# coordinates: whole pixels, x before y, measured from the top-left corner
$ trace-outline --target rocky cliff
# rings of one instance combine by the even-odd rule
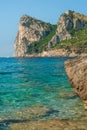
[[[80,14],[70,10],[67,11],[63,14],[60,16],[57,27],[56,33],[52,38],[50,42],[48,44],[49,47],[56,44],[57,43],[58,43],[64,40],[70,39],[75,31],[77,31],[87,28],[87,16]]]
[[[17,57],[35,56],[43,56],[44,51],[46,52],[46,56],[49,56],[49,55],[48,51],[53,52],[53,51],[50,51],[54,49],[54,52],[58,52],[57,55],[60,56],[59,53],[61,46],[58,50],[58,48],[56,48],[56,45],[62,46],[61,45],[61,42],[64,41],[64,46],[66,42],[70,45],[71,45],[78,41],[77,45],[78,44],[80,43],[86,45],[87,45],[87,40],[86,31],[84,31],[85,28],[86,30],[87,26],[87,16],[77,13],[73,11],[68,10],[60,16],[57,26],[56,25],[52,25],[48,23],[46,23],[36,19],[29,16],[25,15],[21,18],[19,24],[19,28],[15,42],[15,51],[14,56]],[[68,56],[69,55],[71,55],[77,52],[84,52],[84,49],[82,48],[87,48],[87,46],[83,47],[82,46],[78,47],[77,46],[71,47],[72,46],[67,46],[61,49],[61,50],[65,50],[65,54]],[[82,35],[83,34],[83,39],[84,40],[80,39],[79,35]],[[55,54],[51,53],[50,56],[55,56]],[[79,34],[77,35],[75,35],[77,31]],[[71,41],[68,41],[68,39],[71,39]],[[74,50],[74,52],[72,48],[76,48]],[[79,31],[84,30],[82,31],[84,32],[79,32]],[[85,53],[87,50],[87,49],[85,49]],[[61,55],[62,57],[62,52]],[[70,53],[69,51],[70,49]],[[58,51],[55,51],[56,50]],[[83,51],[80,51],[81,50]]]
[[[15,52],[14,56],[21,57],[26,56],[28,54],[28,50],[30,46],[30,44],[31,44],[33,43],[41,40],[49,34],[53,28],[53,26],[51,24],[47,23],[41,21],[26,15],[23,15],[25,16],[21,17],[19,24],[19,28],[17,36],[15,42]]]
[[[71,85],[74,89],[75,91],[82,99],[83,100],[85,109],[87,110],[87,55],[83,57],[79,57],[72,60],[66,61],[65,64],[66,71],[69,78],[69,80],[71,84]]]

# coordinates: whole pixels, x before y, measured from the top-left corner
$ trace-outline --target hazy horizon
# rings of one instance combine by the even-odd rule
[[[77,0],[78,1],[72,0],[74,1],[66,0],[68,1],[63,0],[59,1],[58,0],[52,1],[51,2],[48,0],[40,1],[42,0],[26,0],[22,2],[20,1],[22,0],[17,1],[17,0],[14,1],[8,0],[9,1],[1,0],[0,7],[0,40],[0,46],[1,44],[0,51],[0,57],[4,57],[13,56],[14,48],[14,43],[18,29],[18,25],[20,18],[21,17],[26,14],[30,16],[34,17],[43,21],[48,22],[52,24],[56,24],[57,23],[59,18],[61,14],[67,10],[73,10],[80,13],[87,15],[87,10],[86,3],[87,1],[85,0],[81,1]]]

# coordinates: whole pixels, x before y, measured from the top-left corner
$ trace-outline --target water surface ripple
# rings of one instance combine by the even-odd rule
[[[63,118],[65,119],[70,118],[77,118],[81,116],[81,115],[85,113],[82,102],[74,93],[72,88],[69,83],[65,72],[64,65],[64,61],[65,61],[70,58],[0,58],[0,118],[1,120],[14,119],[16,118],[21,120],[23,117],[23,120],[30,119],[29,113],[32,117],[31,120],[36,119],[44,119]],[[39,115],[41,116],[36,116],[36,115],[35,111],[37,111],[36,107],[40,108],[40,111],[46,109],[44,108],[49,109],[49,112]],[[35,110],[34,113],[30,113],[30,109]],[[19,113],[24,113],[20,115]],[[28,112],[28,117],[27,115]]]

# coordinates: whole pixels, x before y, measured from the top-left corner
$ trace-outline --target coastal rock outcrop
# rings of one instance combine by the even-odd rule
[[[85,29],[87,29],[87,16],[84,15],[79,13],[73,12],[75,11],[68,10],[60,16],[59,20],[57,25],[53,25],[49,23],[46,23],[40,20],[37,20],[37,19],[26,15],[22,16],[19,23],[19,27],[17,35],[15,40],[14,51],[14,56],[17,57],[28,57],[35,56],[35,57],[39,55],[39,56],[43,56],[43,54],[45,51],[47,56],[48,55],[49,56],[49,52],[52,52],[52,54],[50,54],[50,56],[60,56],[60,54],[59,54],[60,50],[61,47],[63,51],[65,48],[65,50],[63,53],[62,51],[61,56],[64,56],[64,53],[65,52],[65,55],[72,55],[72,53],[75,53],[77,55],[76,53],[84,53],[84,51],[87,52],[87,45],[86,47],[87,40],[86,36],[87,30],[84,30]],[[66,42],[65,41],[72,38],[73,38],[73,42],[70,41]],[[62,44],[65,46],[62,46],[61,42],[63,42],[66,44]],[[82,39],[79,37],[77,36],[82,35]],[[60,47],[58,49],[57,47],[60,43]],[[54,53],[51,50],[55,49]],[[79,33],[80,34],[76,34],[78,31]],[[84,44],[85,46],[86,49],[84,49]],[[79,32],[80,31],[81,31],[83,30],[83,32]],[[73,50],[71,49],[76,48]],[[74,43],[75,41],[76,43],[76,44]],[[54,54],[55,52],[57,54]],[[84,39],[85,36],[85,41]],[[74,45],[75,47],[72,46]],[[76,35],[74,35],[75,33]],[[80,47],[79,45],[80,43]],[[80,41],[82,42],[79,42]]]
[[[83,100],[85,109],[87,110],[87,55],[85,56],[78,57],[72,60],[66,61],[65,64],[66,71],[69,78],[70,83],[72,87],[73,87],[75,91],[82,99]]]
[[[57,27],[56,33],[52,38],[50,42],[48,44],[49,47],[56,44],[57,43],[61,42],[59,41],[70,39],[72,36],[74,31],[78,31],[82,29],[87,28],[87,16],[83,15],[79,13],[73,12],[75,11],[68,10],[60,16]]]
[[[30,46],[30,44],[31,44],[38,41],[42,40],[43,38],[49,34],[52,29],[52,28],[51,24],[47,23],[41,21],[26,15],[23,15],[25,16],[21,17],[19,24],[19,28],[15,42],[15,46],[13,47],[15,47],[15,51],[14,56],[17,57],[21,57],[26,56],[27,53],[28,55],[28,50]]]

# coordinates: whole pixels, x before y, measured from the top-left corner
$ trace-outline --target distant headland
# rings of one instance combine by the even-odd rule
[[[40,20],[38,20],[35,18],[31,17],[27,15],[22,16],[19,23],[19,27],[17,35],[15,41],[15,49],[14,56],[17,57],[46,57],[65,56],[76,56],[82,54],[83,56],[86,52],[87,54],[87,16],[84,15],[76,12],[74,11],[68,10],[60,16],[59,20],[57,25],[53,25],[49,23],[46,23]]]

